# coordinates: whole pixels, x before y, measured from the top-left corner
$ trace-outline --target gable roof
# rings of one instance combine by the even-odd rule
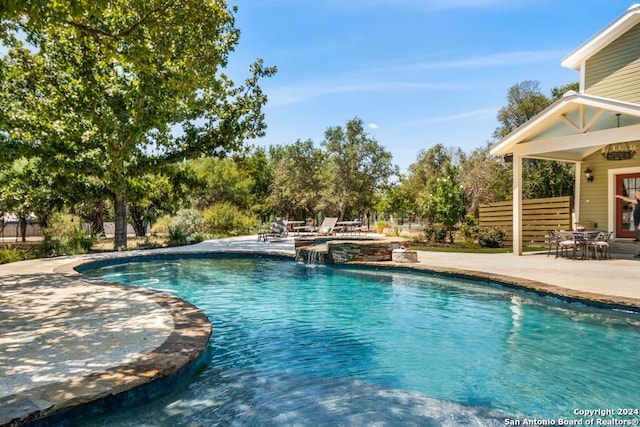
[[[492,155],[504,155],[517,152],[528,157],[533,157],[572,161],[580,161],[609,143],[640,140],[640,105],[638,104],[569,91],[560,99],[511,133],[492,147],[490,151]],[[621,114],[625,121],[624,126],[618,127],[616,114]]]
[[[572,69],[580,70],[582,63],[600,51],[640,22],[640,4],[633,4],[626,12],[563,59],[561,66]]]

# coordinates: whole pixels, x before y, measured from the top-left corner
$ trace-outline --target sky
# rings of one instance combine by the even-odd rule
[[[635,2],[616,0],[227,0],[230,6],[237,5],[236,26],[241,32],[239,44],[231,55],[228,72],[237,83],[249,76],[248,65],[261,57],[267,66],[277,66],[277,75],[261,81],[260,86],[270,99],[264,109],[267,127],[266,136],[249,143],[260,146],[283,145],[310,139],[319,147],[328,127],[340,126],[357,117],[363,120],[367,134],[392,153],[394,162],[404,172],[416,161],[418,152],[440,144],[469,153],[486,146],[498,126],[497,113],[507,102],[508,88],[526,80],[538,81],[542,92],[550,97],[552,88],[579,81],[579,72],[561,67],[562,59],[625,12]]]

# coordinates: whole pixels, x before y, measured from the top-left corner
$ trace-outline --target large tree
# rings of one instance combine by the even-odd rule
[[[378,191],[386,187],[391,176],[398,173],[397,167],[392,164],[392,156],[390,152],[364,131],[363,122],[361,118],[355,118],[348,121],[344,128],[340,126],[328,128],[325,134],[325,139],[322,145],[326,148],[327,155],[325,199],[336,211],[340,219],[344,219],[346,215],[361,215],[368,209],[373,209]]]
[[[239,148],[245,139],[264,134],[262,107],[267,99],[258,86],[258,78],[271,75],[276,69],[265,68],[260,59],[250,67],[251,73],[243,85],[237,87],[222,71],[239,38],[239,31],[234,27],[235,11],[229,9],[224,1],[183,0],[174,2],[162,0],[136,0],[100,1],[80,0],[72,1],[11,3],[0,17],[3,42],[9,49],[0,66],[0,107],[8,113],[1,124],[3,135],[23,157],[37,156],[43,159],[43,168],[63,169],[80,181],[89,177],[98,177],[114,201],[116,225],[115,247],[126,246],[127,193],[131,179],[151,172],[160,174],[165,165],[207,154],[216,155]],[[24,34],[27,43],[23,43],[19,35]]]
[[[324,184],[323,179],[323,171],[325,159],[325,155],[320,149],[315,147],[311,140],[302,141],[298,140],[292,145],[271,147],[271,167],[273,175],[269,197],[267,201],[273,212],[280,216],[303,219],[315,216],[320,200]]]
[[[498,119],[501,124],[494,132],[495,139],[503,138],[531,119],[550,105],[568,90],[577,90],[577,84],[573,83],[551,90],[552,97],[547,97],[541,92],[539,82],[535,81],[524,81],[510,88],[507,99],[507,105],[498,112]],[[524,159],[523,164],[523,197],[528,199],[573,195],[574,164],[536,159]]]

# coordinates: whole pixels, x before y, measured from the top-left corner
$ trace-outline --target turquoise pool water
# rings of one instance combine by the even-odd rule
[[[581,306],[475,281],[403,271],[356,268],[310,267],[279,259],[214,258],[136,262],[91,269],[83,274],[174,293],[203,309],[213,323],[209,365],[186,385],[177,387],[151,402],[86,421],[83,425],[119,425],[135,418],[135,425],[374,425],[443,425],[504,425],[509,419],[517,421],[534,418],[545,420],[576,419],[581,410],[638,408],[640,404],[640,320],[637,315]],[[614,418],[629,420],[639,419],[615,414]]]

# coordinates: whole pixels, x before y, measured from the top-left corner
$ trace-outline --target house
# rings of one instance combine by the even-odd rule
[[[633,206],[616,198],[615,194],[624,194],[633,197],[636,189],[640,189],[640,155],[636,156],[635,151],[640,145],[640,4],[634,4],[620,17],[564,58],[561,66],[579,71],[579,93],[571,91],[492,147],[491,154],[498,156],[513,156],[513,250],[516,255],[522,255],[522,158],[529,158],[553,160],[576,163],[576,170],[574,212],[576,220],[594,223],[600,229],[614,231],[615,238],[632,240],[635,236],[632,215]]]

